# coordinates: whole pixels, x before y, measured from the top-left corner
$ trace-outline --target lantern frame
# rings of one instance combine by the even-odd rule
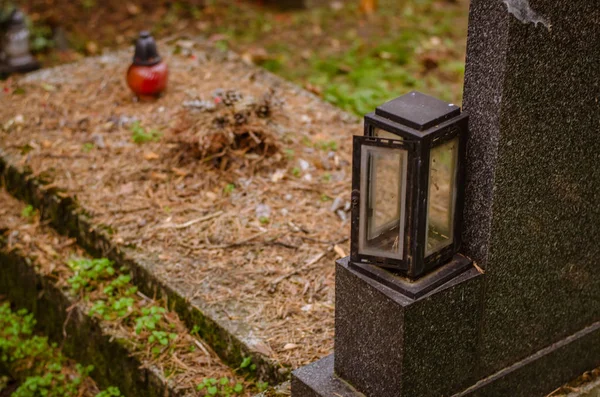
[[[369,264],[397,271],[413,279],[417,278],[451,260],[461,247],[462,217],[464,202],[464,175],[468,126],[468,115],[461,112],[459,107],[414,91],[408,94],[384,104],[365,116],[364,136],[353,136],[352,209],[351,238],[351,261],[357,264]],[[404,203],[398,204],[404,207],[402,242],[402,254],[400,258],[389,255],[366,254],[360,243],[366,232],[366,197],[370,192],[363,178],[368,176],[363,159],[364,151],[367,147],[403,151],[407,155]],[[455,139],[457,140],[456,158],[453,181],[452,215],[451,219],[452,239],[450,243],[426,256],[430,192],[431,150]],[[376,136],[380,131],[387,132],[386,137]],[[397,197],[402,201],[402,193]]]

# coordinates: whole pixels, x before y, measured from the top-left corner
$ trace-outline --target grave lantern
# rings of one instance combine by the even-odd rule
[[[3,34],[1,39],[0,70],[7,73],[20,72],[28,72],[39,68],[39,64],[31,54],[29,44],[29,38],[30,34],[25,21],[25,15],[18,9],[14,9],[3,25]]]
[[[468,123],[468,116],[456,106],[417,92],[412,92],[377,107],[376,111],[365,116],[365,136],[354,136],[353,171],[351,261],[355,267],[381,274],[380,268],[386,268],[414,279],[418,278],[433,269],[450,262],[459,262],[463,268],[464,257],[456,255],[461,243],[461,230],[463,203],[463,173]]]
[[[155,40],[148,31],[142,31],[139,36],[135,44],[135,50],[132,64],[128,68],[126,77],[127,83],[131,90],[140,98],[146,98],[157,97],[166,89],[168,77],[168,67],[166,62],[159,56]]]

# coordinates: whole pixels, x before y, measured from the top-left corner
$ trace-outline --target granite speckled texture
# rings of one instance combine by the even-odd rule
[[[414,301],[349,270],[344,262],[338,262],[336,273],[336,316],[335,373],[369,397],[437,396],[518,397],[544,396],[569,380],[600,364],[600,46],[600,1],[510,0],[471,0],[464,107],[470,116],[470,137],[467,162],[468,169],[463,252],[485,270],[485,274],[464,280],[467,273],[439,290]]]
[[[582,372],[598,363],[600,355],[600,322],[598,322],[508,367],[488,377],[481,379],[464,390],[452,395],[452,397],[542,397],[571,379],[576,371]],[[355,390],[333,373],[333,355],[293,372],[292,389],[292,396],[297,397],[365,397],[365,395]],[[566,397],[600,397],[600,379],[580,386]],[[410,396],[450,396],[442,391],[428,392],[415,389]],[[376,391],[366,397],[381,397]],[[405,395],[402,390],[397,390],[395,396]],[[428,378],[424,378],[422,384],[427,384]],[[353,361],[360,361],[360,357],[355,357]],[[406,382],[413,382],[408,378]]]
[[[502,397],[506,396],[519,397],[545,396],[573,378],[573,373],[582,373],[598,364],[600,356],[600,321],[555,344],[539,351],[533,355],[504,369],[493,375],[480,381],[471,387],[452,397]],[[586,396],[590,388],[583,384],[577,393],[568,397]]]
[[[470,113],[469,174],[467,192],[464,239],[466,252],[486,271],[486,288],[483,303],[483,326],[480,337],[481,375],[485,376],[512,364],[600,320],[600,212],[598,202],[600,195],[600,46],[600,3],[596,0],[567,1],[541,0],[508,2],[530,7],[528,13],[511,13],[503,1],[473,0],[470,20],[464,108]],[[577,360],[565,364],[579,370]],[[541,18],[547,23],[534,23]]]
[[[473,268],[424,297],[414,300],[370,279],[349,267],[347,258],[336,262],[336,302],[335,373],[368,396],[386,397],[417,396],[421,397],[447,395],[461,390],[476,381],[476,343],[479,326],[479,306],[483,276]]]
[[[316,362],[310,364],[297,370],[292,373],[292,392],[294,396],[303,397],[359,397],[363,396],[346,383],[338,378],[334,373],[334,355],[332,354]]]

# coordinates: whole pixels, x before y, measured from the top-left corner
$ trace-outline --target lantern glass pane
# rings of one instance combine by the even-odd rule
[[[361,152],[361,218],[359,244],[359,250],[362,254],[402,259],[403,251],[406,185],[407,152],[403,149],[363,146]]]
[[[404,139],[400,136],[385,130],[378,128],[374,127],[374,136],[381,138],[399,140]]]
[[[452,244],[453,238],[454,211],[456,196],[456,182],[458,151],[458,137],[433,148],[430,155],[430,166],[427,223],[427,242],[425,256],[428,256]]]

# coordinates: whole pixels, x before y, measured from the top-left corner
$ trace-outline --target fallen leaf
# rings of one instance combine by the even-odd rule
[[[295,349],[299,347],[297,344],[292,343],[288,343],[282,348],[285,350],[291,350]]]
[[[165,181],[168,179],[168,175],[167,175],[163,173],[156,172],[152,172],[150,175],[152,179],[158,180],[161,181]]]
[[[205,194],[206,198],[212,201],[216,200],[217,196],[215,193],[211,192],[205,192]]]
[[[93,55],[97,53],[98,51],[98,46],[94,41],[90,41],[86,43],[85,47],[88,54]]]
[[[271,176],[271,181],[275,183],[283,179],[285,175],[286,171],[287,170],[281,169],[277,169]]]
[[[127,195],[133,193],[134,189],[134,183],[133,185],[132,181],[121,186],[119,190],[119,194],[122,195]]]
[[[185,169],[173,167],[172,166],[171,171],[178,176],[183,177],[188,175],[189,173],[189,171]]]
[[[140,8],[135,4],[131,3],[127,3],[126,7],[127,11],[130,15],[136,15],[140,13]]]
[[[42,83],[41,86],[44,90],[48,92],[52,92],[56,91],[56,87],[50,84],[44,83]]]
[[[347,256],[347,255],[343,249],[338,245],[335,245],[334,248],[335,253],[337,254],[339,258],[343,258]]]
[[[272,349],[267,345],[264,343],[260,341],[256,341],[252,346],[253,347],[255,351],[268,357],[272,355],[273,353]]]
[[[159,155],[153,152],[148,152],[144,154],[144,157],[145,159],[150,161],[159,159],[160,157]]]

